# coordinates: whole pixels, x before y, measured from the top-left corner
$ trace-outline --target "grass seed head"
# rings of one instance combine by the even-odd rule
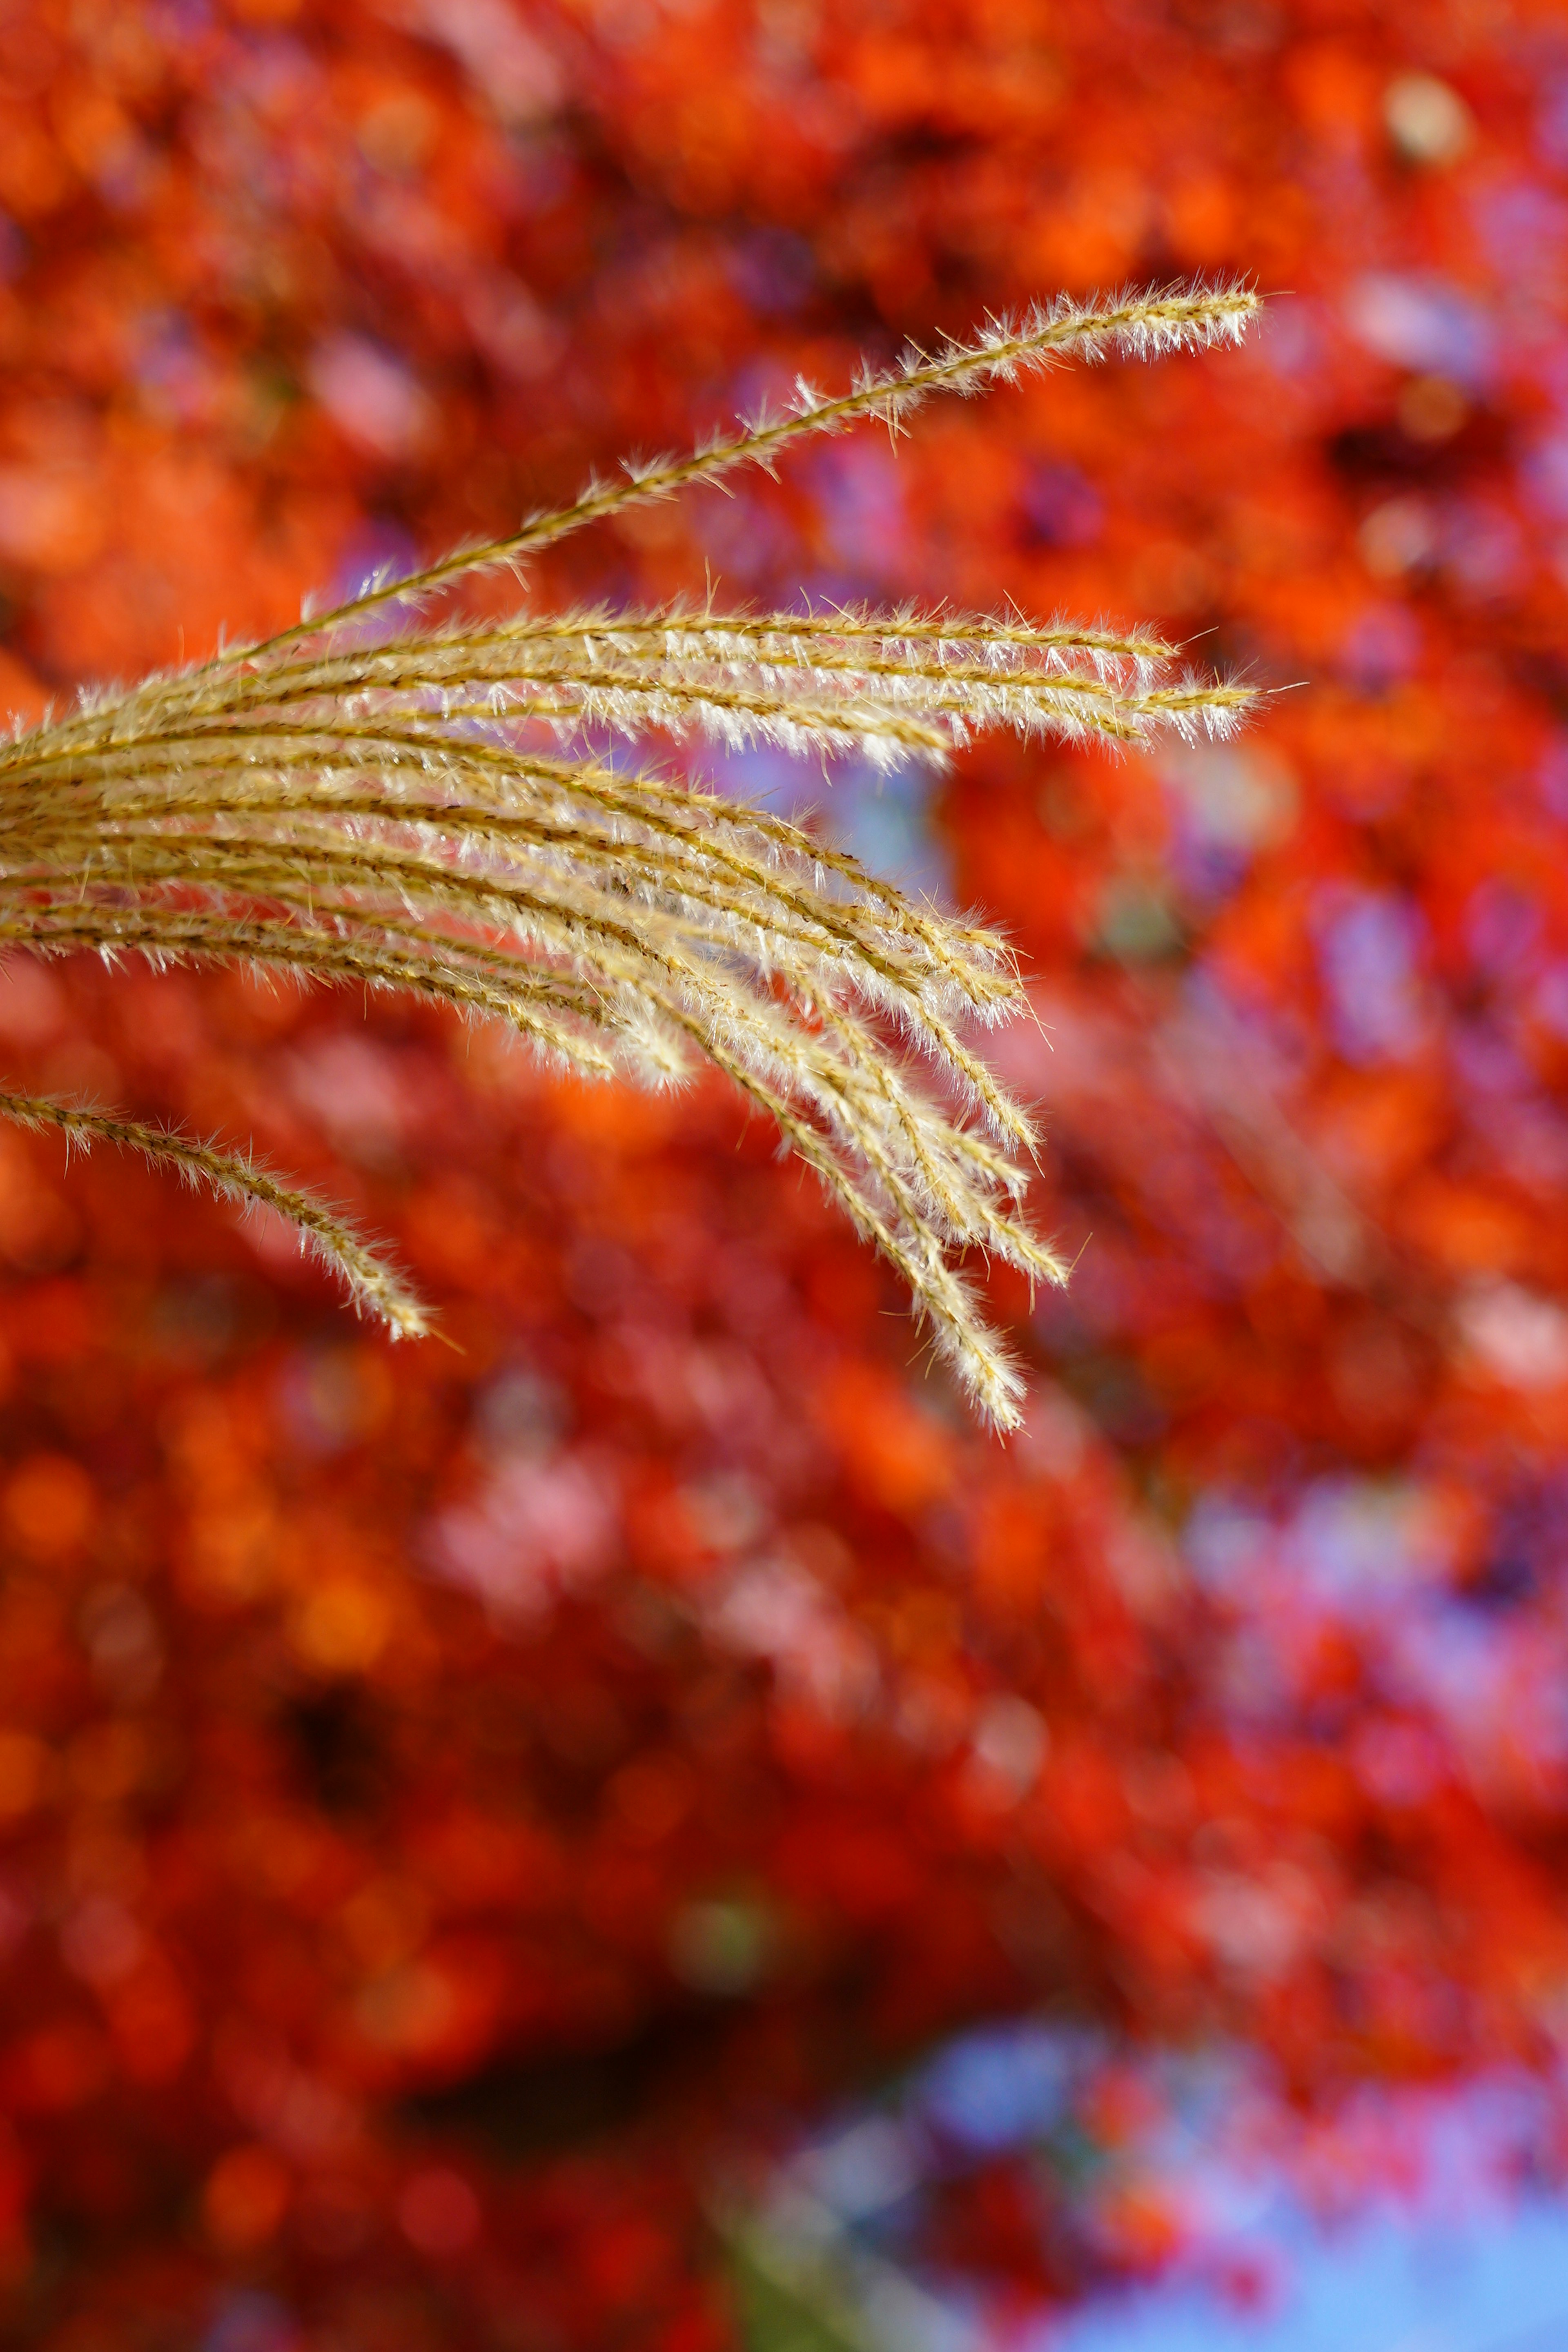
[[[802,438],[874,417],[896,431],[926,397],[974,392],[1068,356],[1144,355],[1240,338],[1258,298],[1228,282],[1044,307],[826,396],[802,382],[793,403],[679,458],[640,462],[498,542],[460,549],[410,579],[385,579],[267,641],[106,693],[0,747],[0,945],[215,961],[410,992],[507,1024],[557,1067],[668,1086],[704,1057],[758,1105],[901,1276],[935,1346],[986,1418],[1004,1428],[1017,1421],[1022,1383],[955,1261],[973,1249],[1050,1283],[1067,1269],[1021,1217],[1034,1131],[963,1035],[1018,1010],[1024,994],[1014,957],[992,931],[915,900],[789,822],[653,772],[626,774],[584,746],[585,733],[773,745],[798,754],[940,761],[979,731],[1138,745],[1163,731],[1223,737],[1242,720],[1254,689],[1175,669],[1177,650],[1151,631],[918,611],[757,614],[677,605],[644,614],[527,612],[481,623],[451,614],[447,591],[619,510],[777,458]],[[428,1328],[419,1302],[342,1218],[238,1153],[97,1110],[9,1092],[0,1114],[84,1144],[105,1139],[291,1221],[362,1308],[402,1336]]]

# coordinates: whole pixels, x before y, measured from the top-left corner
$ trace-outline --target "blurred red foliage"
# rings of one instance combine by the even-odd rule
[[[804,369],[820,381],[1030,294],[1213,267],[1289,288],[1244,355],[1058,377],[925,418],[895,461],[872,436],[557,551],[549,585],[616,599],[700,589],[1020,604],[1166,623],[1292,693],[1242,747],[1136,762],[1005,746],[966,755],[926,812],[955,889],[1014,928],[1047,1024],[1003,1048],[1049,1114],[1045,1217],[1086,1251],[1064,1302],[1003,1294],[1039,1375],[1026,1435],[996,1446],[916,1367],[889,1285],[721,1089],[660,1101],[554,1085],[499,1043],[406,1006],[268,993],[237,978],[12,963],[0,981],[6,1073],[244,1138],[394,1234],[456,1346],[393,1350],[349,1323],[288,1241],[127,1166],[0,1133],[4,2011],[0,2226],[13,2339],[75,2352],[140,2344],[561,2347],[730,2341],[704,2187],[804,2107],[863,2084],[954,2021],[1043,2000],[1141,2037],[1237,2033],[1272,2054],[1294,2095],[1553,2053],[1563,2032],[1568,1179],[1568,40],[1559,9],[908,0],[834,12],[807,1],[234,0],[24,0],[0,21],[0,694],[16,709],[291,618],[302,592],[508,522],[626,450],[682,441]],[[952,2222],[957,2258],[1065,2294],[1000,2175]]]

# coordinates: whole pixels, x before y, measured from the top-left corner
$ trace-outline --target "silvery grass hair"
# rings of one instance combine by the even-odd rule
[[[584,740],[649,732],[897,762],[940,760],[978,730],[1138,744],[1161,729],[1223,735],[1239,721],[1252,690],[1175,670],[1176,650],[1153,634],[911,611],[756,614],[704,607],[461,616],[444,593],[484,570],[508,567],[588,523],[778,457],[805,436],[878,418],[891,430],[930,393],[970,393],[1066,356],[1145,355],[1239,340],[1258,303],[1250,289],[1232,283],[1132,294],[1088,309],[1062,300],[826,397],[802,380],[791,403],[679,459],[637,463],[500,541],[458,550],[410,578],[389,578],[267,640],[81,701],[0,751],[0,944],[212,961],[409,991],[506,1023],[557,1066],[585,1076],[675,1082],[696,1050],[734,1080],[899,1271],[938,1350],[993,1423],[1016,1422],[1022,1384],[953,1259],[971,1248],[1054,1283],[1066,1268],[1021,1219],[1034,1129],[968,1041],[1023,1002],[1015,959],[996,934],[911,899],[795,824],[658,774],[625,772]],[[0,1114],[132,1148],[223,1192],[280,1211],[394,1335],[427,1329],[419,1302],[336,1213],[212,1144],[44,1097],[5,1093]]]

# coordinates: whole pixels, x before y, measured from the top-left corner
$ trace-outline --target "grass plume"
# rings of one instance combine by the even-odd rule
[[[756,614],[702,606],[635,614],[586,609],[475,620],[452,611],[445,592],[623,508],[776,458],[804,436],[877,417],[892,428],[933,392],[967,393],[1070,353],[1146,352],[1238,338],[1257,298],[1228,284],[1128,296],[1092,309],[1061,302],[826,397],[802,383],[794,404],[679,459],[637,466],[499,542],[457,551],[411,579],[388,580],[259,644],[82,702],[0,749],[0,945],[233,962],[416,992],[505,1023],[560,1067],[668,1086],[702,1056],[741,1087],[898,1270],[931,1336],[984,1413],[1002,1427],[1016,1419],[1021,1385],[957,1261],[970,1249],[1053,1282],[1066,1270],[1019,1213],[1035,1139],[1027,1116],[997,1085],[970,1039],[1020,1006],[1019,973],[1002,939],[913,900],[789,822],[652,772],[628,773],[584,741],[609,733],[936,761],[980,730],[1136,744],[1163,730],[1223,736],[1240,720],[1251,690],[1180,671],[1175,649],[1152,633],[916,611]],[[402,1334],[425,1328],[418,1305],[346,1224],[237,1154],[97,1112],[8,1093],[0,1115],[129,1146],[195,1180],[281,1211],[342,1277],[355,1304]]]

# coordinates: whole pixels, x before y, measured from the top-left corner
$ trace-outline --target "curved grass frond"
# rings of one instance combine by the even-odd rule
[[[1085,305],[1064,295],[1016,319],[994,319],[969,343],[951,341],[934,357],[911,350],[888,372],[862,368],[848,393],[827,397],[801,376],[792,403],[780,413],[762,408],[731,435],[715,436],[683,457],[625,460],[620,482],[591,481],[571,506],[531,516],[516,533],[482,546],[459,549],[409,580],[381,582],[324,618],[339,622],[446,586],[461,576],[512,562],[635,504],[661,500],[751,465],[770,468],[795,442],[871,418],[895,431],[922,401],[942,392],[968,396],[1075,356],[1093,362],[1114,354],[1140,359],[1239,341],[1260,307],[1256,290],[1237,279],[1125,292]]]
[[[343,1280],[353,1302],[402,1337],[424,1337],[431,1328],[426,1312],[376,1253],[368,1248],[342,1216],[309,1194],[283,1184],[249,1156],[225,1151],[202,1140],[88,1108],[5,1089],[0,1092],[0,1117],[28,1129],[53,1129],[84,1151],[100,1139],[139,1153],[155,1167],[173,1170],[185,1180],[250,1208],[265,1208],[279,1213],[294,1227],[305,1245]]]
[[[252,646],[109,694],[0,748],[0,945],[239,963],[415,992],[505,1023],[559,1066],[666,1086],[703,1057],[742,1088],[900,1273],[932,1337],[984,1412],[1003,1427],[1016,1420],[1020,1383],[953,1261],[970,1248],[1054,1282],[1066,1269],[1018,1213],[1035,1135],[965,1035],[1017,1010],[1022,988],[1006,943],[982,926],[917,903],[790,822],[654,772],[626,772],[583,738],[654,733],[896,762],[941,760],[979,730],[1138,744],[1163,730],[1225,735],[1244,716],[1252,689],[1178,672],[1177,649],[1146,630],[915,611],[752,614],[700,607],[620,614],[594,610],[413,622],[410,614],[468,574],[517,558],[619,508],[776,457],[797,438],[875,416],[893,426],[928,394],[968,391],[1055,358],[1235,340],[1256,304],[1247,289],[1226,285],[1050,309],[824,399],[804,385],[794,406],[679,460],[641,467],[487,548],[466,550]],[[117,1143],[286,1216],[394,1332],[425,1328],[417,1304],[338,1218],[238,1156],[105,1114],[10,1093],[0,1116]]]

